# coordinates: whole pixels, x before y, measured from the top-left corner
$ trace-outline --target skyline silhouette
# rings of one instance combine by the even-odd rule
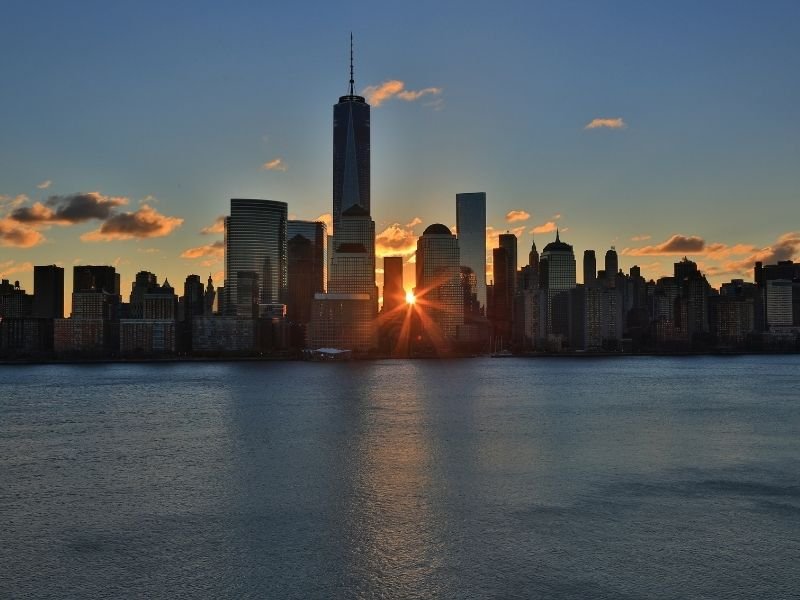
[[[533,27],[581,25],[605,58],[628,57],[629,73],[613,70],[603,83],[577,51],[586,41],[543,34],[533,46],[506,14],[480,20],[487,31],[509,28],[504,44],[480,39],[443,41],[421,26],[417,47],[398,49],[397,40],[377,41],[373,26],[347,25],[355,30],[361,86],[354,89],[373,104],[372,213],[376,221],[376,256],[403,255],[405,278],[414,281],[413,253],[422,230],[432,222],[455,226],[454,195],[476,189],[487,193],[487,272],[499,233],[513,231],[525,247],[533,239],[546,244],[558,226],[581,248],[618,248],[622,269],[638,264],[647,279],[669,273],[671,263],[685,255],[695,260],[714,286],[735,277],[747,277],[755,261],[797,260],[800,249],[796,131],[797,82],[788,75],[800,57],[788,35],[800,16],[790,3],[768,14],[737,6],[720,15],[708,8],[692,9],[696,28],[672,32],[682,52],[667,52],[645,38],[645,32],[664,34],[678,17],[657,26],[653,19],[667,16],[655,8],[632,10],[616,42],[605,36],[606,16],[592,24],[599,8],[583,16],[552,8],[543,9]],[[353,14],[338,17],[320,38],[276,62],[209,43],[204,51],[205,65],[189,65],[185,52],[196,48],[212,23],[231,26],[240,17],[213,11],[203,17],[191,15],[177,28],[185,34],[185,46],[158,45],[164,66],[154,64],[155,52],[125,52],[104,35],[88,52],[70,42],[59,52],[37,32],[34,43],[14,46],[7,75],[11,84],[27,84],[28,94],[0,99],[1,113],[9,116],[7,145],[0,152],[0,275],[32,288],[32,265],[57,262],[69,269],[73,264],[113,264],[127,281],[142,267],[180,282],[187,273],[210,274],[221,285],[222,253],[220,217],[230,197],[256,197],[288,202],[290,218],[330,217],[330,98],[347,91],[347,37],[334,26]],[[57,107],[42,86],[55,84],[55,68],[80,85],[91,73],[111,91]],[[87,28],[120,23],[122,16],[132,16],[120,29],[122,41],[146,31],[163,34],[165,25],[114,8],[88,15]],[[6,20],[4,48],[30,31],[30,8],[13,6]],[[459,23],[477,23],[481,16],[467,9],[454,17]],[[163,80],[169,69],[181,69],[184,87]],[[43,68],[45,82],[33,81],[27,64]],[[227,83],[202,89],[203,77],[212,75]],[[161,93],[143,102],[135,86]],[[545,50],[567,52],[561,60],[545,60]],[[631,64],[631,46],[641,42],[639,57]],[[276,38],[294,51],[301,42],[288,43],[283,33]],[[734,45],[734,35],[744,33],[746,43]],[[522,75],[532,63],[534,78]],[[291,24],[296,14],[279,15]]]

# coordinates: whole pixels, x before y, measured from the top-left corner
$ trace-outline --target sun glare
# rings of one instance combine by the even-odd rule
[[[413,293],[414,292],[408,291],[406,293],[406,303],[410,305],[416,304],[415,303],[415,297]]]

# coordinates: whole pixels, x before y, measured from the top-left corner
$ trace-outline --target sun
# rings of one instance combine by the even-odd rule
[[[407,291],[405,297],[407,305],[411,305],[415,304],[416,299],[412,291]]]

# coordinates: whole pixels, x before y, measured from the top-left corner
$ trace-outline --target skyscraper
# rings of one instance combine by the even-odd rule
[[[64,317],[64,269],[55,265],[41,266],[36,265],[34,269],[34,289],[33,312],[34,317],[53,319]]]
[[[569,291],[576,286],[576,265],[572,246],[561,241],[557,230],[556,239],[544,247],[540,262],[540,279],[542,287],[547,290],[546,299],[546,333],[569,337]]]
[[[518,263],[517,256],[517,238],[515,234],[507,232],[499,235],[499,247],[506,250],[508,259],[507,266],[508,271],[507,278],[510,296],[513,298],[516,292],[517,267]]]
[[[287,203],[260,199],[231,199],[230,216],[225,219],[225,311],[230,314],[236,314],[237,306],[240,302],[237,297],[238,287],[237,280],[239,272],[249,272],[257,274],[257,303],[263,304],[285,303],[287,279]],[[244,299],[244,304],[249,305],[251,298]]]
[[[352,42],[351,35],[349,94],[341,97],[334,107],[333,141],[333,236],[329,251],[331,258],[328,275],[327,294],[317,293],[312,306],[311,322],[308,331],[308,343],[309,347],[334,346],[362,351],[378,346],[374,320],[377,313],[377,290],[375,284],[375,225],[370,214],[370,108],[363,97],[355,95],[354,88]]]
[[[456,222],[457,234],[462,266],[469,267],[476,277],[476,290],[478,301],[484,309],[487,302],[486,283],[486,195],[483,191],[473,193],[460,193],[456,195]]]
[[[404,304],[405,300],[405,291],[403,285],[403,257],[384,257],[384,281],[383,304],[383,311],[387,313]]]
[[[436,347],[438,342],[451,343],[457,339],[459,327],[463,324],[463,298],[461,282],[460,257],[458,241],[448,228],[440,223],[427,227],[417,242],[416,263],[416,293],[421,308],[430,318],[435,326],[426,332]]]
[[[350,60],[350,77],[348,94],[340,97],[338,103],[334,105],[333,120],[333,227],[335,235],[343,212],[355,205],[360,205],[369,215],[371,210],[370,199],[370,107],[362,96],[355,95],[354,88],[352,35],[351,33]]]
[[[592,287],[596,284],[597,280],[596,258],[595,251],[588,249],[584,251],[583,262],[583,282],[585,286]]]

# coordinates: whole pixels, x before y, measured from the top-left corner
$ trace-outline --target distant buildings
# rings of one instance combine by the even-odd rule
[[[417,243],[416,260],[416,286],[415,293],[418,305],[427,317],[422,323],[423,330],[435,348],[443,348],[457,341],[459,329],[464,323],[463,307],[464,303],[461,279],[461,263],[458,240],[447,227],[441,224],[434,224],[426,228]]]
[[[456,195],[456,231],[461,259],[461,266],[468,267],[475,276],[475,292],[480,306],[485,308],[487,303],[486,280],[486,195],[483,191],[472,193],[460,193]]]
[[[546,304],[545,314],[546,320],[545,331],[548,336],[560,336],[562,340],[569,337],[570,331],[570,316],[569,291],[576,287],[576,264],[572,246],[561,241],[557,231],[555,241],[549,243],[544,247],[540,260],[540,285],[546,292],[545,300]]]
[[[258,199],[230,199],[230,215],[225,220],[225,314],[230,315],[247,315],[251,313],[253,300],[258,304],[283,303],[286,297],[287,279],[287,203]],[[239,273],[250,280],[240,289],[239,281]],[[240,292],[246,292],[241,298]]]

